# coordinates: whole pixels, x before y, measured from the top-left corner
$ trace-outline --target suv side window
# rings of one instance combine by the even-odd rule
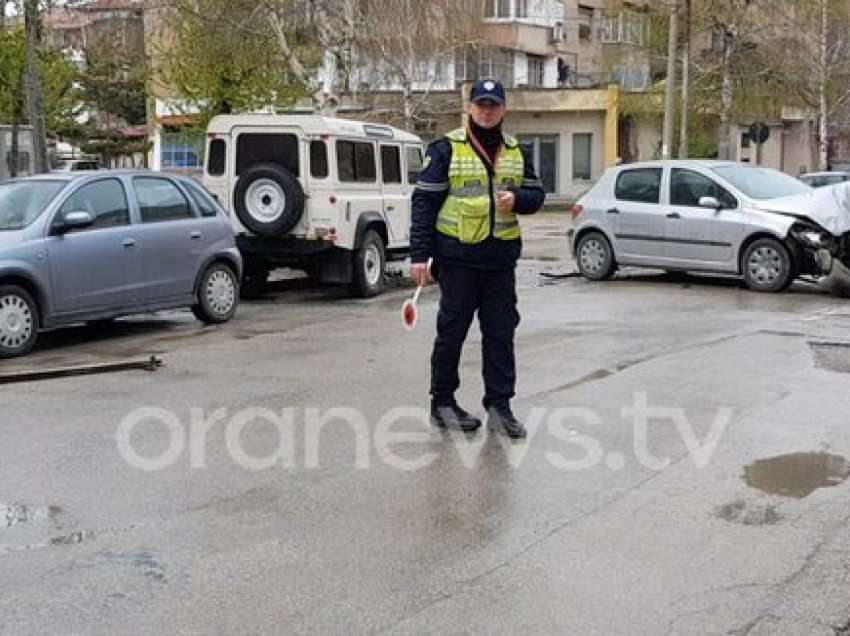
[[[313,140],[310,144],[310,164],[311,176],[315,178],[327,178],[329,174],[329,170],[327,148],[325,141],[321,140]]]
[[[383,183],[388,184],[401,184],[402,180],[401,171],[401,165],[400,148],[396,146],[382,145],[380,149],[381,153],[382,177]]]
[[[133,183],[140,209],[142,223],[149,223],[190,219],[195,218],[188,201],[182,193],[171,181],[162,178],[144,177],[133,178]]]
[[[700,198],[706,196],[715,198],[727,209],[738,208],[737,200],[724,188],[711,179],[699,173],[687,169],[673,168],[671,173],[670,196],[670,205],[689,207],[699,207]]]
[[[423,168],[422,150],[418,147],[407,147],[406,151],[407,167],[407,175],[408,183],[412,185],[416,183],[419,174]]]
[[[336,145],[339,181],[344,182],[351,182],[372,183],[376,182],[376,167],[374,145],[370,142],[357,142],[338,140]]]
[[[207,171],[212,176],[221,176],[225,174],[226,158],[226,142],[222,139],[215,139],[210,142],[208,161],[207,159]]]
[[[619,200],[658,204],[660,200],[660,186],[663,172],[662,168],[638,168],[621,171],[617,178],[615,189],[615,198]]]
[[[66,213],[78,211],[86,211],[93,217],[94,223],[90,226],[77,231],[88,231],[95,229],[124,226],[130,224],[129,208],[125,191],[121,182],[116,179],[105,179],[84,185],[75,191],[63,204],[59,214],[60,220]]]

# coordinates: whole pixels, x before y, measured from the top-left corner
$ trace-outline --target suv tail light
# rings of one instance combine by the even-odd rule
[[[578,218],[581,214],[583,210],[583,206],[579,204],[575,204],[572,209],[571,212],[572,218],[574,219]]]

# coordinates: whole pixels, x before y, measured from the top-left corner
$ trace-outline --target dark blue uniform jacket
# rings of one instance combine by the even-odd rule
[[[483,269],[505,269],[515,267],[521,252],[521,239],[507,241],[495,238],[492,234],[483,242],[476,244],[462,244],[458,240],[439,233],[435,226],[438,213],[449,193],[448,174],[452,153],[451,143],[446,137],[429,144],[426,154],[426,166],[420,174],[412,198],[412,215],[410,239],[412,263],[422,263],[433,257],[436,264],[457,265]],[[545,195],[542,185],[535,172],[531,158],[525,148],[521,147],[524,160],[524,181],[522,187],[511,189],[515,196],[514,213],[519,214],[534,214],[543,204]],[[494,225],[495,206],[491,189],[491,229]],[[493,175],[488,161],[484,160],[485,165]]]

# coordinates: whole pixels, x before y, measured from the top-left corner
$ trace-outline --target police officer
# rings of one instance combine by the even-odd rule
[[[529,156],[513,136],[501,132],[507,104],[504,87],[498,81],[484,80],[473,84],[466,109],[470,120],[467,128],[455,130],[430,145],[412,198],[411,259],[410,273],[415,282],[431,280],[427,260],[433,257],[433,269],[442,292],[431,364],[431,421],[435,426],[471,432],[480,428],[482,422],[458,406],[453,395],[460,385],[458,370],[462,347],[476,310],[483,338],[484,407],[488,415],[488,427],[513,438],[526,437],[526,430],[511,412],[510,401],[515,395],[514,335],[518,322],[515,269],[522,248],[517,214],[534,214],[543,204],[545,195]]]

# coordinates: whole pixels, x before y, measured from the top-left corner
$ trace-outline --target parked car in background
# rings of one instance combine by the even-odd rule
[[[206,160],[203,183],[229,211],[246,266],[242,292],[247,298],[263,293],[270,270],[281,266],[303,269],[318,281],[350,285],[355,294],[365,298],[382,292],[388,260],[403,261],[409,254],[410,197],[423,161],[423,144],[417,136],[389,126],[307,115],[222,115],[213,118],[208,125]]]
[[[56,159],[52,172],[70,172],[89,171],[100,170],[102,168],[97,159],[77,158],[71,159]]]
[[[580,272],[590,280],[608,279],[620,265],[644,266],[674,271],[714,272],[741,276],[751,290],[763,292],[783,291],[798,275],[827,276],[840,264],[849,265],[847,233],[850,229],[850,206],[846,197],[838,201],[830,188],[819,193],[798,180],[776,170],[747,164],[715,161],[683,160],[638,163],[610,168],[597,184],[577,202],[573,211],[574,223],[568,235]]]
[[[193,180],[139,170],[68,174],[55,173],[0,182],[0,359],[26,354],[34,347],[39,331],[78,322],[109,319],[123,315],[189,306],[199,319],[210,324],[226,322],[236,313],[242,262],[226,212]]]
[[[803,182],[810,186],[815,188],[838,184],[850,180],[850,172],[837,171],[831,172],[818,172],[802,174],[798,178]]]

